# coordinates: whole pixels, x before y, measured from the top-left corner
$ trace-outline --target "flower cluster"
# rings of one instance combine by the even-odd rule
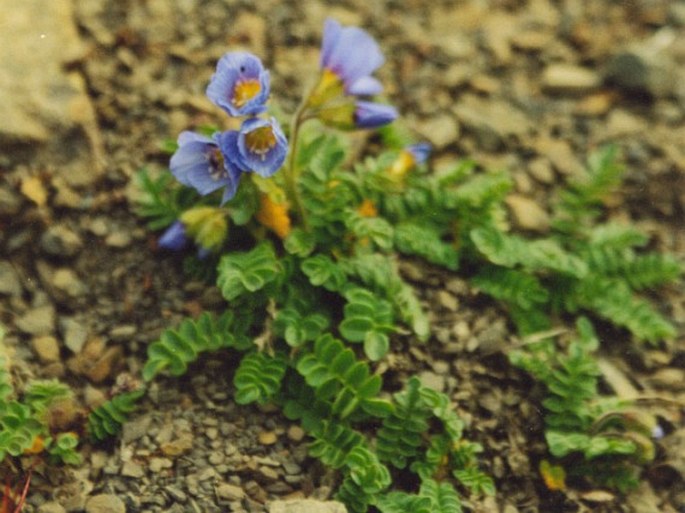
[[[270,177],[283,165],[288,149],[288,142],[275,118],[256,117],[266,111],[266,103],[270,90],[270,77],[257,56],[244,52],[232,52],[226,54],[219,60],[216,71],[212,77],[206,91],[208,98],[230,116],[237,117],[247,116],[240,129],[217,132],[210,137],[187,131],[182,132],[178,139],[178,149],[171,159],[170,169],[179,182],[195,189],[203,196],[219,189],[224,188],[222,205],[234,196],[243,173],[254,172],[264,177]]]
[[[289,142],[275,118],[265,116],[270,92],[270,76],[258,57],[246,52],[229,52],[221,58],[206,90],[207,97],[230,116],[243,118],[240,129],[214,133],[210,136],[188,131],[182,132],[178,138],[178,148],[171,158],[170,170],[180,183],[194,189],[202,196],[224,189],[220,207],[198,207],[186,211],[167,230],[159,240],[159,246],[173,250],[183,249],[191,236],[201,248],[201,254],[217,250],[227,236],[228,224],[224,218],[227,209],[220,208],[235,196],[242,176],[246,173],[254,173],[264,178],[272,177],[284,164],[289,150]],[[296,152],[299,126],[308,120],[317,119],[325,125],[341,129],[376,128],[393,121],[398,115],[394,107],[369,101],[364,98],[382,93],[382,84],[371,75],[383,64],[384,58],[377,44],[369,34],[357,27],[343,27],[331,18],[325,22],[320,64],[321,72],[318,84],[305,99],[295,115],[289,136],[291,141],[289,160],[275,189],[285,188],[285,201],[277,202],[261,193],[255,220],[282,238],[290,234],[291,224],[289,209],[293,206],[301,222],[306,225],[306,218],[296,182]],[[410,166],[421,157],[404,163]]]

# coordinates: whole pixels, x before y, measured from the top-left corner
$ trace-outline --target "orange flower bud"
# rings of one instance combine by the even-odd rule
[[[256,215],[256,218],[258,222],[275,233],[279,237],[283,239],[287,237],[291,230],[291,220],[288,214],[288,210],[286,204],[282,203],[276,203],[266,194],[260,194],[260,208]]]
[[[363,217],[376,217],[378,214],[377,208],[372,201],[368,199],[364,199],[360,206],[359,206],[357,210],[359,214]]]

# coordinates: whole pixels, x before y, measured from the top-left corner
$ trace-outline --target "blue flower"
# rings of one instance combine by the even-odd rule
[[[413,163],[417,165],[425,162],[428,158],[432,150],[432,146],[428,143],[422,142],[424,143],[418,143],[407,146],[403,151],[407,152],[411,155],[413,159]]]
[[[387,124],[395,120],[398,116],[398,112],[393,106],[389,105],[375,103],[362,101],[357,101],[354,116],[355,126],[358,128],[376,128]]]
[[[403,180],[409,171],[417,165],[424,163],[430,155],[432,148],[430,144],[425,142],[410,145],[402,149],[398,156],[388,170],[388,175],[395,180]]]
[[[225,149],[234,132],[215,133],[211,138],[185,130],[179,135],[178,142],[179,147],[171,158],[170,169],[173,175],[184,185],[195,188],[202,195],[206,195],[225,187],[222,204],[234,197],[241,175],[241,170],[232,163],[231,159],[227,158]]]
[[[244,171],[253,171],[263,177],[271,177],[283,164],[288,151],[288,142],[283,132],[275,118],[266,119],[258,118],[248,118],[243,123],[239,131],[228,132],[221,145],[233,165]]]
[[[177,220],[171,225],[167,229],[161,236],[158,241],[158,247],[174,251],[180,251],[187,245],[189,241],[186,234],[186,229],[182,222]]]
[[[215,104],[232,116],[239,116],[254,115],[264,112],[266,108],[265,103],[268,98],[270,90],[270,79],[269,72],[265,70],[259,58],[247,52],[230,52],[221,57],[218,62],[216,71],[212,77],[206,91],[208,98]]]
[[[357,27],[343,27],[336,21],[330,18],[325,21],[323,36],[320,64],[324,71],[324,76],[328,72],[333,74],[343,83],[345,95],[372,95],[379,94],[383,88],[380,82],[370,75],[384,63],[384,58],[377,43],[368,33]]]

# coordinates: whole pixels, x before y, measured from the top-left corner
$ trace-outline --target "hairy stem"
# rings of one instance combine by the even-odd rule
[[[306,108],[303,103],[297,110],[292,119],[290,133],[290,151],[288,157],[287,165],[285,169],[285,183],[287,195],[296,209],[301,222],[306,231],[308,227],[307,219],[297,184],[297,172],[295,166],[300,125],[307,119],[304,115]]]

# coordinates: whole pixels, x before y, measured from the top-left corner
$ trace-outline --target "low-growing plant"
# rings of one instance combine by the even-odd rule
[[[585,312],[628,329],[637,338],[656,343],[675,334],[674,328],[640,292],[678,278],[683,268],[676,258],[641,251],[648,239],[632,227],[599,222],[602,197],[618,183],[621,171],[611,147],[591,157],[586,178],[572,183],[556,200],[550,234],[536,239],[510,233],[504,200],[513,183],[505,172],[483,172],[468,160],[432,173],[423,165],[431,149],[425,143],[413,144],[402,129],[388,124],[398,116],[393,107],[360,99],[381,93],[382,85],[371,75],[384,61],[377,45],[366,32],[328,20],[325,25],[319,79],[283,130],[275,117],[266,117],[271,78],[255,55],[234,51],[222,57],[206,91],[210,100],[241,123],[239,129],[182,132],[177,142],[164,144],[171,150],[170,174],[141,173],[140,211],[152,229],[165,228],[158,246],[175,251],[195,245],[198,254],[187,258],[187,270],[215,282],[228,305],[223,312],[186,319],[150,345],[142,377],[149,382],[161,372],[180,377],[203,352],[225,350],[241,354],[233,379],[236,403],[278,404],[288,418],[298,419],[311,438],[311,454],[341,473],[338,495],[353,512],[373,507],[385,513],[411,511],[460,511],[460,491],[493,493],[493,481],[477,468],[478,445],[462,439],[463,426],[446,397],[410,379],[403,390],[389,397],[375,366],[398,343],[425,343],[431,335],[428,319],[415,292],[398,271],[398,257],[405,254],[454,271],[461,270],[477,288],[503,302],[522,335],[550,328],[555,317]],[[621,410],[615,409],[591,410],[580,425],[557,430],[552,416],[547,438],[555,457],[578,451],[591,463],[614,454],[634,457],[643,449],[625,433],[617,440],[600,420]],[[595,377],[587,328],[582,321],[581,339],[567,356],[546,345],[546,362],[564,369],[549,375],[534,374],[540,353],[516,361],[562,396],[551,377],[572,388],[584,383],[562,381],[563,371]],[[345,130],[378,128],[385,151],[359,161],[350,161],[350,140],[341,135]],[[597,391],[589,380],[580,399],[584,409]],[[110,412],[103,434],[117,430],[118,417]],[[588,438],[588,448],[581,447],[577,433]],[[607,445],[597,453],[597,439]],[[126,410],[135,398],[127,397]]]
[[[600,394],[598,389],[601,372],[595,356],[599,343],[592,325],[587,318],[582,317],[577,320],[577,335],[560,348],[553,338],[548,338],[511,353],[512,362],[525,370],[545,385],[547,393],[543,403],[546,410],[545,421],[545,436],[551,455],[557,460],[553,463],[543,460],[541,471],[550,489],[564,489],[566,475],[574,479],[582,478],[596,485],[605,486],[624,491],[636,486],[642,467],[654,459],[656,451],[653,439],[659,436],[660,430],[654,416],[638,408],[634,400],[624,400]]]
[[[522,335],[550,329],[554,315],[583,312],[599,317],[628,330],[639,340],[656,343],[676,336],[675,328],[644,296],[644,291],[675,281],[683,274],[683,263],[673,256],[643,250],[650,238],[631,225],[601,221],[603,198],[614,192],[620,181],[624,168],[617,161],[615,147],[608,147],[590,156],[587,173],[564,188],[554,203],[550,235],[544,238],[530,239],[508,233],[496,227],[484,227],[473,230],[470,235],[475,247],[487,264],[480,267],[472,282],[483,291],[505,302],[515,323]]]
[[[205,313],[164,332],[149,348],[143,376],[147,382],[163,372],[180,377],[203,352],[229,349],[241,355],[233,380],[237,404],[278,404],[288,418],[299,421],[311,438],[310,453],[341,475],[338,496],[351,511],[363,512],[372,506],[383,512],[409,511],[415,507],[448,513],[461,511],[462,492],[494,493],[493,481],[478,469],[476,456],[482,447],[463,438],[463,423],[452,409],[449,398],[410,379],[403,390],[392,395],[384,390],[383,377],[373,368],[402,337],[410,343],[424,343],[431,335],[427,318],[414,291],[398,272],[397,252],[417,255],[455,270],[459,248],[440,231],[444,225],[489,216],[506,178],[501,175],[469,178],[474,165],[462,164],[444,175],[432,176],[422,166],[431,148],[425,144],[411,145],[359,163],[347,164],[348,143],[339,131],[381,127],[397,117],[394,107],[360,99],[380,93],[383,87],[371,74],[384,62],[378,46],[366,32],[328,19],[324,31],[320,79],[293,116],[287,136],[276,119],[264,116],[270,86],[269,75],[255,55],[235,51],[222,57],[207,89],[207,97],[233,117],[243,117],[241,129],[200,133],[182,132],[174,149],[169,169],[177,182],[143,173],[141,213],[149,218],[150,228],[168,227],[159,242],[162,247],[176,250],[195,243],[199,251],[191,266],[203,276],[212,276],[228,305],[222,314]],[[450,188],[458,180],[464,180],[474,194]]]
[[[71,398],[72,393],[69,387],[55,380],[30,380],[19,392],[15,386],[11,373],[11,360],[3,341],[5,333],[4,327],[0,326],[0,465],[11,465],[10,459],[33,455],[37,458],[44,458],[49,462],[76,464],[81,463],[81,455],[75,450],[79,439],[76,433],[69,431],[62,431],[51,422],[54,413],[63,402]]]

